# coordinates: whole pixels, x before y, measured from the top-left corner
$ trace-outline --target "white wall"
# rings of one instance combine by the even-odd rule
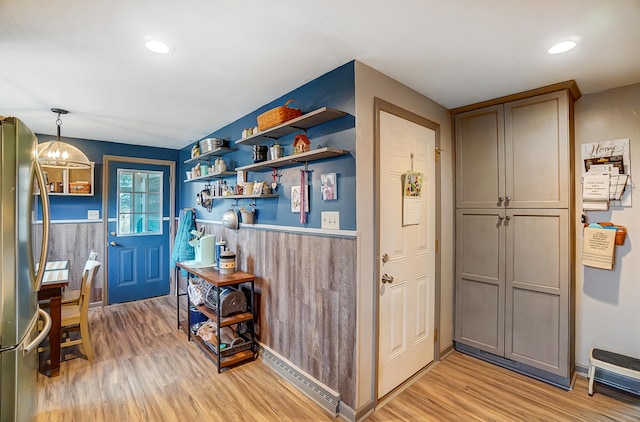
[[[581,144],[626,138],[630,138],[631,174],[634,180],[640,180],[640,83],[581,97],[575,104],[575,119],[576,211],[576,365],[588,366],[588,353],[591,348],[597,347],[640,358],[640,198],[637,187],[632,190],[632,207],[614,207],[606,212],[587,212],[589,222],[610,221],[627,227],[628,233],[624,246],[616,246],[615,266],[612,271],[581,266],[580,259],[582,240],[580,176],[583,168],[580,150]]]
[[[374,287],[377,282],[374,278],[374,270],[376,266],[374,250],[375,242],[374,190],[370,182],[374,179],[374,96],[440,124],[440,147],[444,150],[441,157],[441,275],[440,349],[444,350],[452,345],[453,333],[453,220],[454,216],[453,201],[453,156],[451,118],[448,110],[424,96],[366,65],[356,61],[355,74],[356,114],[356,170],[357,184],[356,189],[358,245],[358,255],[357,356],[357,378],[356,409],[366,405],[373,400],[373,369],[375,365],[373,361],[374,334]]]

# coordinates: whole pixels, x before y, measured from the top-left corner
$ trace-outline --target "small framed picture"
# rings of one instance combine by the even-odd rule
[[[291,212],[300,212],[301,200],[301,185],[291,186]],[[309,187],[307,184],[306,188],[305,205],[305,212],[309,212]]]
[[[253,189],[253,195],[261,195],[262,193],[263,187],[263,183],[265,182],[254,182]]]
[[[330,173],[326,174],[321,174],[321,185],[322,199],[326,201],[333,200],[337,200],[338,198],[337,184],[336,173]]]

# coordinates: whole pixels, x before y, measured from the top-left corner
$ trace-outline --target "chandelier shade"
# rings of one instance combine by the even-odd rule
[[[38,145],[38,160],[42,165],[59,166],[87,168],[91,166],[91,162],[85,154],[81,150],[76,147],[61,141],[56,140],[43,143]]]

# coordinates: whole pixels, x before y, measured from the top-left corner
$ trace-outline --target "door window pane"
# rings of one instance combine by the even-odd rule
[[[119,197],[120,203],[119,202],[120,211],[124,213],[128,213],[131,212],[131,193],[120,193]]]
[[[160,194],[151,193],[149,194],[148,195],[148,209],[150,213],[154,213],[161,214],[162,210],[162,198]]]
[[[134,182],[135,180],[134,186],[134,190],[137,192],[146,192],[148,189],[147,178],[147,174],[148,173],[139,171],[135,173]]]
[[[162,180],[163,176],[161,172],[118,169],[118,202],[118,235],[155,234],[162,234],[162,203],[163,187]]]
[[[144,212],[147,210],[147,194],[145,193],[137,193],[135,194],[134,203],[134,208],[135,212],[139,213]]]
[[[118,170],[119,178],[119,192],[133,192],[133,174],[131,171],[123,170]]]
[[[119,235],[123,235],[130,234],[131,232],[130,214],[120,214],[119,217],[118,231]]]
[[[149,174],[148,177],[148,186],[149,184],[148,192],[151,193],[161,193],[162,191],[162,174]]]

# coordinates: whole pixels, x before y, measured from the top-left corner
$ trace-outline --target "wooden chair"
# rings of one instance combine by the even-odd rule
[[[61,317],[61,326],[66,338],[61,343],[61,348],[82,344],[84,345],[86,357],[90,360],[94,359],[94,355],[89,328],[88,314],[91,286],[97,272],[101,264],[100,262],[93,260],[88,261],[83,274],[82,287],[78,304],[67,304],[62,306]],[[72,340],[69,336],[69,331],[80,331],[80,339]]]
[[[62,305],[73,304],[79,304],[80,293],[82,289],[82,285],[84,278],[84,273],[87,269],[87,265],[88,265],[90,261],[95,261],[97,258],[97,252],[91,249],[87,262],[83,271],[83,278],[81,282],[80,288],[76,290],[74,289],[64,289],[62,296]]]

